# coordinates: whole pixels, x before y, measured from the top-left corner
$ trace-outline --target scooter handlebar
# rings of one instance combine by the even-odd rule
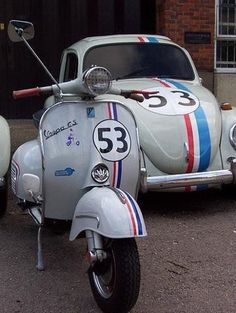
[[[50,86],[48,87],[38,87],[13,91],[13,97],[14,99],[18,99],[28,97],[35,96],[39,96],[43,94],[51,94],[52,92],[52,87]]]
[[[57,87],[56,85],[52,85],[52,86],[41,87],[37,87],[33,88],[20,90],[16,91],[13,91],[13,98],[16,99],[28,97],[32,96],[49,95],[53,94],[53,93]],[[156,90],[155,92],[151,92],[139,90],[122,90],[118,88],[111,88],[111,89],[109,93],[111,94],[120,95],[126,98],[132,99],[139,102],[143,102],[144,101],[144,97],[148,94],[156,93]],[[68,91],[70,86],[71,82],[68,82],[60,84],[60,88],[61,87],[67,88],[66,92]]]
[[[38,87],[35,88],[25,89],[14,91],[13,92],[13,98],[16,99],[32,96],[39,96],[40,94],[40,88]]]
[[[110,92],[109,93],[116,95],[120,95],[124,97],[125,98],[127,98],[135,100],[139,102],[143,102],[144,98],[142,94],[142,91],[136,90],[124,90],[117,88],[111,88]]]
[[[123,97],[128,98],[139,102],[143,102],[144,100],[143,96],[135,93],[129,93],[128,96],[125,96]]]

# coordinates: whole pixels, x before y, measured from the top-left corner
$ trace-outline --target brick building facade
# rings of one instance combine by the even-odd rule
[[[178,1],[174,0],[166,0],[157,5],[158,9],[159,20],[157,25],[158,31],[171,38],[172,38],[189,51],[193,58],[198,69],[203,70],[213,71],[214,67],[214,39],[215,17],[215,2],[211,0],[182,0]],[[206,32],[211,34],[211,42],[207,44],[189,44],[184,42],[185,33],[190,31],[193,32]]]
[[[214,55],[214,43],[215,21],[215,0],[178,0],[180,1],[172,0],[157,0],[157,33],[167,36],[180,45],[186,48],[191,55],[199,72],[204,78],[206,86],[213,90]],[[190,43],[186,42],[186,33],[190,32],[196,34],[208,34],[211,42],[205,43]]]
[[[170,37],[174,41],[186,48],[192,57],[201,78],[203,78],[203,84],[212,91],[220,102],[230,101],[236,107],[236,95],[235,91],[236,81],[236,0],[156,0],[156,10],[157,14],[156,25],[156,29],[157,33]],[[192,36],[192,41],[187,38],[188,33]]]

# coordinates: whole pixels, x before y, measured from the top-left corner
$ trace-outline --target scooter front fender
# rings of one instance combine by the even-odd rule
[[[74,240],[82,231],[89,230],[96,232],[108,238],[119,238],[142,237],[147,235],[145,225],[141,211],[137,203],[131,195],[117,188],[103,187],[94,187],[80,199],[76,207],[72,223],[70,234],[70,240]]]

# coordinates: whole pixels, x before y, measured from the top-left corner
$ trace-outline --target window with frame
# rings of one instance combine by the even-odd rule
[[[215,66],[217,70],[232,72],[236,70],[236,0],[217,0],[216,3],[216,47]]]
[[[120,43],[95,46],[90,49],[86,54],[84,58],[83,69],[84,70],[95,64],[107,68],[112,74],[113,79],[125,79],[145,77],[152,77],[167,78],[187,80],[194,80],[194,73],[190,62],[183,50],[173,44],[155,43],[130,43]]]
[[[74,79],[77,78],[78,68],[78,58],[76,54],[74,53],[68,53],[66,59],[65,71],[64,73],[63,82],[69,81]]]

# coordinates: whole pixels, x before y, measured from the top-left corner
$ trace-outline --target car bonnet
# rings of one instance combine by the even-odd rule
[[[218,104],[214,96],[205,88],[201,85],[197,85],[189,82],[181,82],[176,80],[152,78],[153,79],[146,79],[128,80],[121,82],[113,83],[121,88],[124,83],[127,89],[142,89],[151,93],[145,96],[144,102],[135,104],[133,100],[126,100],[126,104],[133,112],[137,121],[140,137],[140,142],[143,149],[148,158],[158,170],[164,173],[178,173],[195,172],[207,170],[215,156],[218,150],[221,133],[221,117]]]

